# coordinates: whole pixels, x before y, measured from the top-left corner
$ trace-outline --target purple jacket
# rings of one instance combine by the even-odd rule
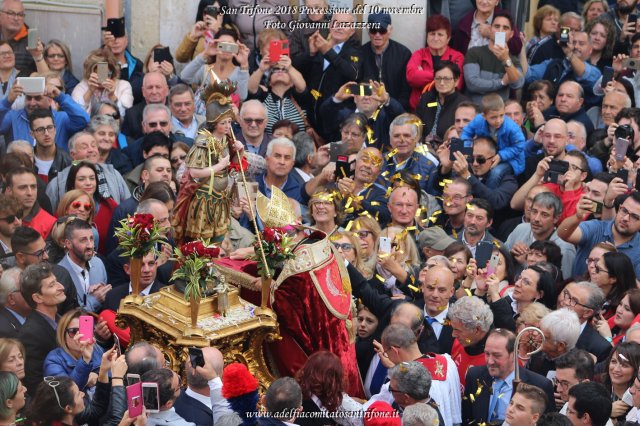
[[[471,38],[471,31],[475,10],[474,9],[462,18],[459,23],[454,35],[450,42],[451,47],[464,55],[466,54]],[[518,28],[514,25],[513,32],[513,37],[508,42],[510,53],[517,56],[520,52],[523,46],[519,34]],[[494,13],[508,13],[508,11],[500,8],[495,8]]]

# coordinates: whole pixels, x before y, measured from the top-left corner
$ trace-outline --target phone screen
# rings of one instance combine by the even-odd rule
[[[144,405],[147,411],[152,412],[159,412],[159,404],[158,387],[156,383],[143,383],[142,388],[142,394]]]
[[[625,138],[617,138],[616,141],[615,146],[615,150],[616,152],[615,157],[616,161],[623,161],[626,155],[629,144],[629,141]]]

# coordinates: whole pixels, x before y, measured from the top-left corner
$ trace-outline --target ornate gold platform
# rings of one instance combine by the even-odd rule
[[[203,337],[185,336],[185,330],[191,326],[191,311],[189,302],[185,301],[183,294],[175,290],[173,286],[169,286],[156,293],[145,297],[141,305],[129,305],[122,301],[116,319],[118,327],[130,326],[131,344],[143,340],[147,341],[161,348],[170,364],[170,368],[184,377],[184,364],[188,357],[187,347],[192,346],[198,347],[215,346],[224,354],[225,365],[232,362],[240,362],[246,364],[251,372],[259,381],[264,390],[274,379],[266,364],[262,344],[279,338],[277,321],[274,317],[260,314],[256,306],[241,299],[236,288],[228,293],[229,307],[224,317],[217,310],[217,295],[201,299],[198,317],[198,327],[202,332]]]

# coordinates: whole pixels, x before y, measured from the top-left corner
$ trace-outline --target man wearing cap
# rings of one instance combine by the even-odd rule
[[[387,12],[368,15],[368,30],[370,41],[363,45],[362,49],[363,57],[363,81],[373,80],[383,83],[391,97],[399,101],[405,110],[409,110],[409,98],[411,90],[405,78],[397,78],[398,75],[406,75],[406,66],[411,56],[411,52],[406,46],[391,39],[392,32],[391,17]]]
[[[424,259],[426,260],[435,255],[443,255],[445,249],[452,243],[456,241],[456,240],[447,235],[445,231],[440,227],[431,227],[433,228],[428,228],[420,232],[418,236],[418,244]]]

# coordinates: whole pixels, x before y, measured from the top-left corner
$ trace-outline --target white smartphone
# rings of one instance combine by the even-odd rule
[[[497,269],[499,262],[500,258],[499,254],[494,252],[491,257],[488,264],[487,269],[487,275],[490,275],[494,273]]]
[[[38,29],[36,28],[32,28],[28,29],[28,43],[27,48],[30,49],[35,49],[37,48],[38,38]]]
[[[624,403],[632,407],[634,406],[632,393],[631,395],[629,388],[627,389],[623,395],[623,396],[621,399]]]
[[[381,237],[383,236],[379,237],[379,251],[385,253],[391,253],[391,247],[392,239],[388,237]]]
[[[496,32],[495,35],[494,43],[495,45],[505,47],[506,45],[506,33],[504,32]]]
[[[45,90],[45,77],[17,77],[17,84],[23,87],[25,94],[30,95],[39,95],[44,94]]]
[[[160,408],[159,393],[158,383],[142,382],[142,397],[144,405],[146,409],[147,413],[158,413]]]
[[[127,384],[130,385],[137,383],[141,381],[140,376],[139,374],[127,374],[126,376],[127,380]]]

